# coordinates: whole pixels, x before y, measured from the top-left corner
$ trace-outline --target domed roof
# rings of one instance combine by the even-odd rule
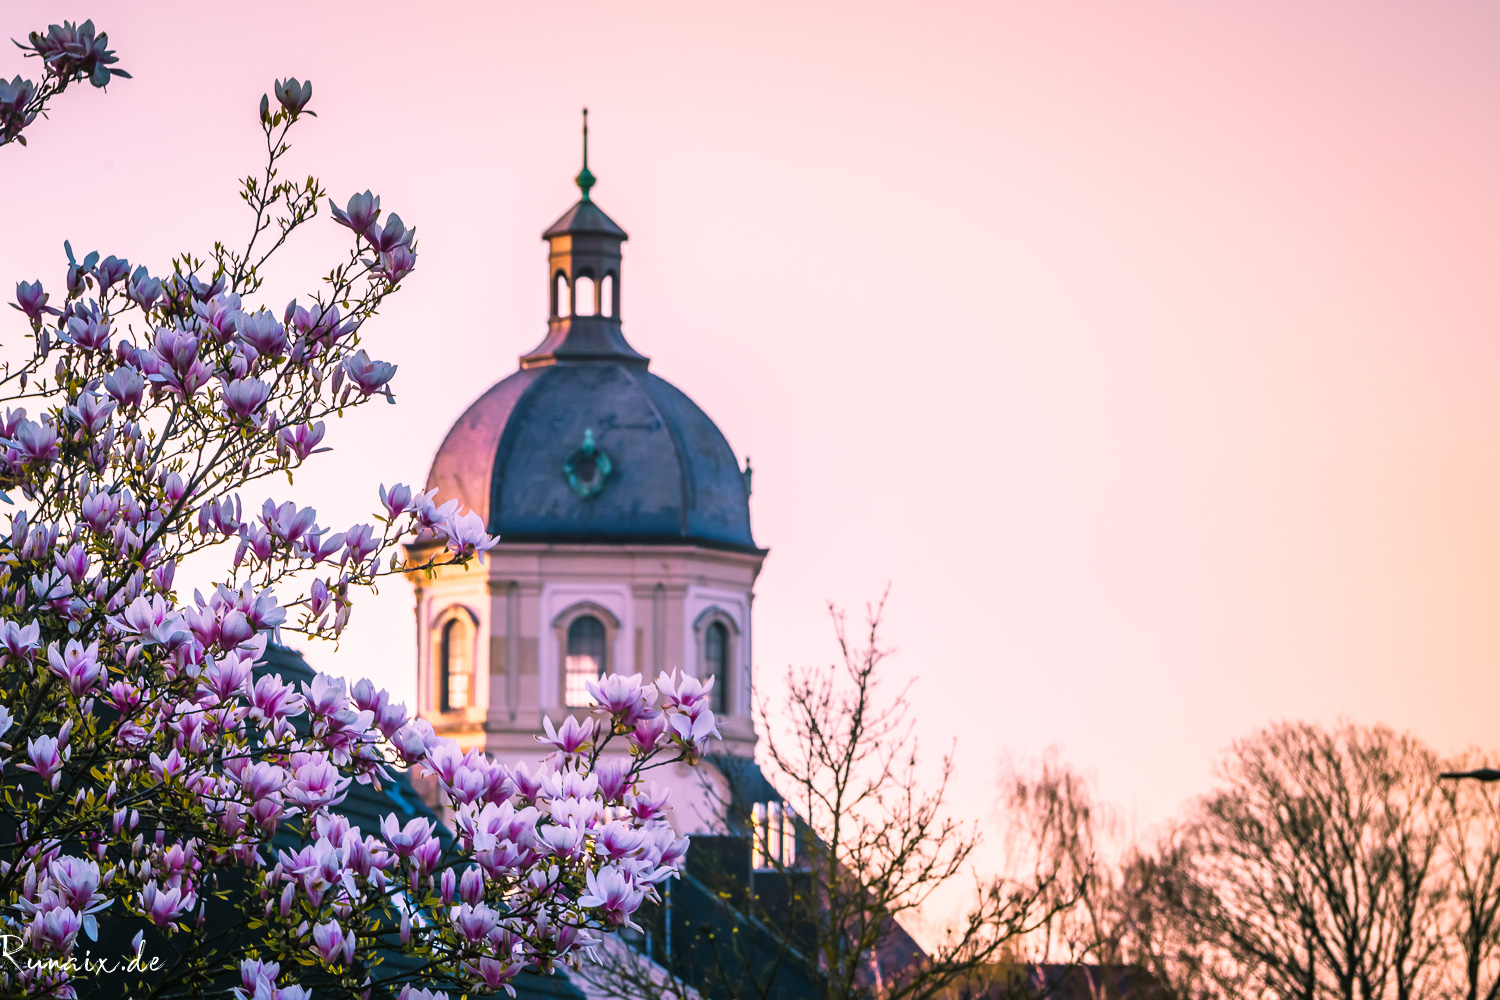
[[[586,144],[584,167],[577,180],[583,197],[547,230],[552,312],[543,342],[521,359],[521,369],[486,391],[453,425],[436,456],[426,483],[442,503],[454,498],[486,520],[489,532],[509,541],[693,544],[758,553],[750,530],[748,477],[720,430],[689,397],[648,370],[649,361],[625,341],[619,316],[621,247],[628,235],[590,199],[594,178],[587,169]]]
[[[454,425],[436,455],[427,483],[443,501],[454,498],[486,519],[488,531],[506,541],[589,542],[702,545],[740,550],[756,550],[750,527],[747,484],[732,449],[713,421],[685,394],[638,363],[585,361],[524,368],[499,382],[472,404]]]

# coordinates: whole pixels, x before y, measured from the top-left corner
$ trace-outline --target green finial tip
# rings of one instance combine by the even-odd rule
[[[574,180],[582,192],[582,200],[587,201],[591,200],[590,192],[597,180],[588,168],[588,126],[587,122],[588,110],[585,106],[583,110],[583,165],[581,171]]]

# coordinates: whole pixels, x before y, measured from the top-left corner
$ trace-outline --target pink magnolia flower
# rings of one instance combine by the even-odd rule
[[[376,714],[375,723],[385,737],[390,739],[405,726],[408,716],[408,712],[405,703],[391,703],[387,700],[378,705]]]
[[[399,728],[392,738],[392,742],[405,761],[409,764],[415,763],[423,759],[437,740],[430,723],[426,720],[418,719]]]
[[[87,552],[81,544],[74,544],[65,552],[54,553],[54,565],[61,572],[68,576],[75,586],[79,585],[90,570],[90,564]]]
[[[536,736],[538,742],[555,747],[565,753],[577,753],[591,746],[594,730],[594,720],[590,719],[580,725],[576,718],[569,716],[560,728],[555,728],[550,718],[543,718],[545,736]]]
[[[380,215],[380,198],[367,190],[362,193],[355,194],[350,197],[345,210],[340,210],[330,198],[329,204],[333,217],[338,223],[347,227],[357,233],[363,233]]]
[[[330,920],[314,927],[312,934],[314,949],[325,964],[333,964],[341,960],[344,965],[352,962],[356,945],[356,940],[353,930],[344,933],[336,920]]]
[[[483,942],[499,924],[500,914],[485,904],[480,903],[476,905],[463,904],[452,911],[450,919],[455,929],[462,938],[471,943]]]
[[[674,869],[679,868],[686,855],[690,842],[688,837],[677,838],[671,827],[661,826],[650,832],[650,836],[654,839],[653,850],[659,865]]]
[[[383,228],[373,222],[366,228],[363,234],[367,240],[378,253],[386,253],[399,246],[410,246],[415,236],[415,229],[407,230],[398,214],[392,213],[387,217]]]
[[[162,295],[163,287],[161,281],[150,276],[146,267],[140,266],[132,273],[128,293],[129,298],[140,306],[143,311],[149,311],[158,298]]]
[[[610,674],[602,678],[586,680],[585,687],[602,710],[617,718],[619,723],[628,727],[633,726],[652,712],[652,704],[656,699],[656,689],[650,685],[642,685],[640,674],[630,675]]]
[[[636,927],[629,919],[645,897],[643,891],[635,887],[622,872],[614,868],[606,868],[597,875],[591,868],[585,874],[589,893],[579,898],[579,905],[587,907],[598,907],[603,909],[606,923],[611,926],[622,925]]]
[[[494,547],[499,541],[498,536],[491,536],[485,533],[486,524],[477,514],[469,511],[452,517],[435,528],[441,536],[446,537],[448,550],[459,556],[464,556],[478,552],[483,562],[483,553]]]
[[[30,319],[35,322],[45,315],[57,311],[46,306],[49,297],[43,288],[40,280],[31,283],[19,282],[16,287],[16,302],[11,306],[21,311]]]
[[[262,310],[255,313],[242,314],[236,325],[236,332],[241,341],[253,349],[257,355],[270,358],[280,357],[285,351],[288,343],[284,327],[269,311]]]
[[[632,793],[625,796],[625,804],[630,813],[638,822],[647,823],[662,816],[669,793],[668,789],[662,789],[653,782],[649,790]]]
[[[314,580],[310,588],[309,597],[309,611],[315,617],[320,616],[328,606],[331,600],[330,592],[327,584],[322,578]],[[338,536],[342,539],[342,535]]]
[[[66,408],[66,414],[71,421],[91,433],[98,434],[108,423],[110,417],[119,405],[115,400],[105,398],[88,391],[79,392],[77,400],[74,404]]]
[[[71,756],[71,748],[64,746],[67,736],[57,737],[43,735],[28,739],[27,750],[28,762],[17,765],[20,769],[35,772],[43,781],[51,781],[54,790],[60,782],[61,776],[60,771],[64,764]],[[71,728],[71,722],[64,723],[65,730]]]
[[[37,464],[49,462],[59,455],[58,437],[55,425],[48,419],[44,417],[44,422],[39,423],[23,419],[12,437],[6,442],[16,453],[17,464]]]
[[[645,833],[617,820],[601,828],[596,835],[594,847],[597,854],[612,861],[617,861],[639,853],[647,842]]]
[[[296,717],[304,712],[304,701],[291,686],[284,683],[279,674],[273,675],[264,675],[256,681],[251,695],[252,707],[248,717],[257,721],[267,722]]]
[[[416,267],[416,254],[409,246],[396,246],[392,250],[379,254],[379,272],[391,286],[397,285]]]
[[[394,375],[398,366],[383,362],[372,360],[364,350],[360,349],[352,356],[343,360],[342,369],[349,379],[363,394],[368,395],[380,391]]]
[[[51,672],[64,680],[75,697],[80,697],[95,687],[104,673],[104,666],[98,661],[100,643],[96,641],[86,648],[76,640],[70,640],[64,650],[60,650],[55,642],[48,649],[48,659]]]
[[[539,772],[535,777],[530,772],[524,762],[519,762],[511,770],[511,778],[520,797],[527,801],[535,801],[542,795],[544,784],[544,774]]]
[[[620,801],[633,785],[635,761],[627,756],[603,756],[596,762],[591,776],[596,779],[600,798],[606,803],[614,803]]]
[[[408,485],[398,484],[392,487],[388,491],[382,483],[379,487],[379,496],[382,504],[391,518],[395,518],[408,511],[413,509],[413,491]]]
[[[84,522],[97,533],[105,533],[118,514],[121,502],[117,496],[104,492],[92,492],[84,499],[81,508],[81,512]]]
[[[197,902],[197,896],[190,890],[184,893],[180,886],[162,889],[154,878],[146,884],[140,892],[138,898],[140,908],[156,927],[164,928],[181,914],[195,906]]]
[[[154,752],[150,754],[149,760],[151,771],[161,780],[181,774],[186,769],[186,764],[177,748],[173,747],[164,758],[159,756]]]
[[[240,784],[247,798],[253,803],[274,795],[282,789],[290,779],[285,769],[273,763],[265,761],[258,761],[246,767],[240,775]]]
[[[486,955],[481,957],[476,965],[469,965],[465,967],[490,989],[497,989],[505,985],[518,974],[522,966],[519,962],[501,960]]]
[[[655,751],[666,734],[668,723],[665,715],[655,714],[639,721],[628,738],[633,749],[639,754],[647,754]]]
[[[397,1000],[449,1000],[449,995],[445,992],[416,987],[409,984],[405,984]]]
[[[466,868],[459,882],[459,898],[471,905],[476,905],[483,900],[485,889],[484,877],[481,869],[473,866]]]
[[[32,653],[40,647],[40,625],[34,621],[22,626],[7,620],[0,623],[0,645],[3,645],[8,656],[14,659],[29,659]]]
[[[246,614],[237,607],[226,611],[216,621],[215,634],[212,643],[205,642],[205,645],[216,645],[227,651],[231,651],[251,642],[257,635],[255,628],[250,622]]]
[[[316,716],[330,716],[344,709],[349,703],[344,680],[324,674],[317,674],[310,684],[306,683],[302,685],[303,700],[309,712]]]
[[[192,305],[193,312],[202,322],[200,329],[214,341],[221,344],[227,343],[235,334],[239,319],[243,316],[240,297],[236,294],[218,294],[206,301],[195,301]]]
[[[283,452],[293,454],[300,460],[304,460],[310,455],[316,453],[325,432],[324,422],[318,421],[314,423],[282,428],[278,433],[278,448]]]
[[[585,830],[576,819],[564,824],[552,824],[537,828],[538,836],[549,852],[560,858],[578,858],[586,847]]]
[[[429,821],[419,817],[408,821],[404,828],[400,826],[394,814],[388,814],[382,821],[381,832],[387,842],[401,857],[409,857],[433,838],[433,826]]]
[[[214,531],[225,537],[236,535],[242,524],[242,510],[239,496],[232,496],[210,501],[199,509],[198,524],[200,533],[207,535]]]
[[[224,701],[248,692],[254,658],[231,653],[220,659],[207,657],[199,682],[202,688],[212,692],[219,701]]]
[[[263,505],[260,519],[272,536],[289,543],[297,541],[302,535],[315,526],[316,510],[310,507],[299,508],[290,501],[277,505],[268,498]]]
[[[325,757],[300,753],[293,756],[293,777],[284,790],[287,798],[310,810],[336,804],[342,800],[352,778],[341,776],[338,768]]]
[[[62,856],[51,861],[47,867],[48,876],[69,907],[83,916],[85,925],[97,925],[95,914],[108,906],[108,902],[99,891],[101,884],[101,874],[97,864],[89,859],[71,856]]]
[[[107,319],[95,316],[85,317],[75,315],[68,319],[66,338],[81,349],[86,351],[107,350],[111,333],[110,325]]]
[[[241,983],[245,990],[253,994],[257,985],[262,982],[267,982],[273,985],[280,972],[280,964],[275,962],[264,962],[258,959],[246,959],[240,963]]]
[[[421,527],[435,530],[449,521],[458,510],[458,501],[452,498],[439,506],[435,504],[436,488],[417,495],[413,498],[413,508],[417,516],[417,522]]]
[[[312,85],[310,81],[303,83],[294,77],[283,80],[276,80],[274,85],[273,92],[277,100],[288,113],[295,116],[303,111],[310,100],[312,95]]]
[[[662,696],[664,706],[690,708],[699,703],[706,701],[715,681],[714,677],[709,677],[706,682],[674,670],[672,674],[662,673],[657,679],[656,688]]]
[[[376,536],[372,527],[366,524],[359,524],[351,527],[345,534],[345,543],[347,550],[344,558],[358,564],[363,562],[376,552],[381,540]]]
[[[222,397],[224,406],[227,412],[241,419],[248,420],[265,405],[271,393],[271,386],[261,380],[252,378],[238,378],[225,384]]]
[[[32,946],[39,951],[53,950],[64,955],[71,954],[78,932],[83,928],[83,919],[80,914],[64,905],[36,914],[30,927]]]
[[[110,374],[105,376],[102,383],[105,390],[116,402],[123,406],[139,406],[143,399],[146,380],[138,369],[129,365],[120,365]]]

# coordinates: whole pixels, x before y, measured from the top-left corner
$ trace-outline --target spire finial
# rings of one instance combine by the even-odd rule
[[[582,112],[583,122],[582,132],[583,136],[583,165],[581,171],[574,180],[582,192],[582,201],[591,201],[590,191],[596,181],[588,166],[588,110],[585,106]]]

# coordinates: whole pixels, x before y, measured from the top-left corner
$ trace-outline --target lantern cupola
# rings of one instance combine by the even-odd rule
[[[549,246],[548,267],[550,311],[547,334],[542,343],[520,359],[523,368],[578,361],[602,361],[647,365],[648,359],[634,350],[624,338],[621,328],[621,245],[629,236],[591,199],[596,180],[588,165],[588,136],[587,111],[583,112],[583,167],[575,179],[581,195],[578,201],[542,234]]]

